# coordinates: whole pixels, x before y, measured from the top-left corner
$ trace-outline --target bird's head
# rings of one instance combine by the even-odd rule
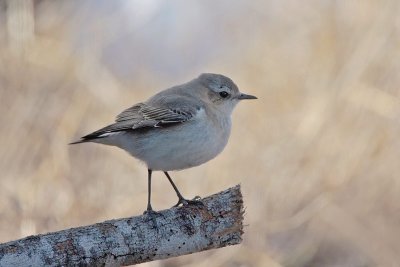
[[[257,99],[257,97],[250,95],[245,94],[240,92],[236,84],[229,78],[225,76],[218,74],[206,73],[202,73],[198,78],[198,80],[202,86],[202,87],[207,89],[206,96],[205,94],[206,101],[213,105],[215,107],[223,112],[231,113],[236,105],[240,100],[251,99]]]

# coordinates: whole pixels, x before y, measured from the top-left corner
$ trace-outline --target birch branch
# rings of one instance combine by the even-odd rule
[[[163,259],[241,243],[243,230],[243,202],[239,185],[202,199],[204,206],[196,205],[189,205],[170,209],[162,211],[156,216],[145,215],[121,219],[112,220],[92,225],[69,229],[42,235],[31,236],[18,240],[0,244],[0,266],[111,266],[131,265],[156,260]]]

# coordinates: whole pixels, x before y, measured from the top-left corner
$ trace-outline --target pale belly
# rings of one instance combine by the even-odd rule
[[[168,171],[184,169],[200,165],[214,158],[223,150],[227,143],[230,133],[230,120],[227,120],[225,127],[213,127],[205,123],[192,121],[178,126],[174,126],[166,128],[153,129],[143,132],[136,132],[119,134],[115,136],[116,140],[110,145],[115,145],[127,151],[133,156],[141,160],[146,163],[149,169],[156,170]]]

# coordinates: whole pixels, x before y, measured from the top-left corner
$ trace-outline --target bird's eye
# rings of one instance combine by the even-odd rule
[[[223,98],[225,98],[229,96],[228,92],[224,91],[222,91],[218,94]]]

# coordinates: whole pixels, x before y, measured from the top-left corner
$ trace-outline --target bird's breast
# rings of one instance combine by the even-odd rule
[[[181,125],[150,131],[144,135],[139,134],[135,134],[130,138],[137,139],[132,143],[128,152],[145,162],[150,169],[167,171],[184,169],[200,165],[214,158],[223,150],[227,143],[229,138],[231,126],[230,118],[209,118],[203,110],[192,120],[181,124]]]

